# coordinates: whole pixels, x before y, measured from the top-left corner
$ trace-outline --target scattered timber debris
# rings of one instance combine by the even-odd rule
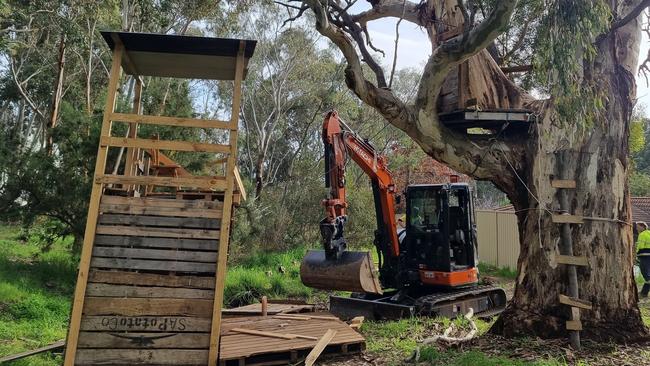
[[[477,327],[472,318],[474,314],[473,309],[470,307],[468,313],[464,316],[470,324],[471,330],[462,336],[456,337],[450,336],[454,330],[455,326],[453,322],[449,326],[442,335],[437,335],[424,339],[418,346],[409,360],[416,363],[419,362],[420,354],[420,347],[435,343],[442,343],[448,346],[462,344],[475,338],[478,331]]]

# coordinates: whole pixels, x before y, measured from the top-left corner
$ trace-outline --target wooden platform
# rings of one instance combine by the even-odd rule
[[[294,304],[284,302],[282,303],[275,303],[271,300],[267,306],[267,315],[286,314],[291,314],[313,312],[315,311],[315,306],[310,304],[302,304],[298,303]],[[229,309],[223,309],[221,313],[225,316],[239,316],[246,315],[250,316],[257,315],[261,315],[261,304],[257,303]]]
[[[469,128],[500,129],[506,124],[509,129],[527,128],[531,122],[535,122],[535,116],[532,111],[515,109],[493,110],[468,110],[456,110],[452,112],[439,114],[440,121],[448,128],[465,130]]]
[[[237,333],[232,331],[233,328],[243,328],[285,334],[296,334],[321,338],[329,328],[337,331],[336,335],[326,348],[323,354],[340,354],[361,352],[365,347],[365,341],[364,337],[345,323],[337,319],[333,320],[312,319],[306,320],[278,319],[271,316],[263,317],[257,316],[255,317],[247,317],[225,318],[222,323],[221,334],[220,357],[219,365],[223,366],[238,365],[279,365],[297,362],[308,354],[317,342],[316,340],[302,339],[284,339]],[[328,313],[313,313],[318,316],[332,316]]]

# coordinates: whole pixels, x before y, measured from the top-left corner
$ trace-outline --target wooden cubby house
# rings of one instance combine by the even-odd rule
[[[112,62],[85,234],[65,351],[64,365],[216,365],[219,355],[219,339],[227,254],[233,205],[246,197],[236,167],[237,139],[242,83],[248,62],[255,49],[256,41],[137,33],[101,32],[112,52]],[[228,120],[216,120],[142,115],[143,77],[165,77],[233,81],[232,106]],[[225,142],[165,140],[152,136],[139,136],[140,125],[150,125],[220,131]],[[208,170],[216,174],[208,176],[195,175],[169,157],[173,151],[215,154],[214,164]],[[120,91],[121,72],[135,79],[131,114],[115,112],[116,94]],[[117,163],[118,169],[106,165],[110,149],[122,150],[124,158]],[[119,123],[128,125],[128,134],[116,135],[113,125]]]

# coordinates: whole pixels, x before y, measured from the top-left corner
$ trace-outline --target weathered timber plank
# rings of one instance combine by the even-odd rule
[[[211,328],[211,318],[184,317],[164,316],[146,316],[138,317],[116,316],[84,316],[81,323],[81,330],[86,331],[118,331],[141,332],[209,332]]]
[[[570,321],[566,321],[566,329],[569,330],[581,331],[582,330],[582,326],[581,321],[577,320],[572,320]]]
[[[145,287],[126,285],[118,285],[91,283],[87,285],[86,296],[103,297],[117,297],[140,298],[197,299],[214,299],[214,290],[194,289],[171,287]]]
[[[101,200],[101,203],[108,204],[112,204],[138,206],[155,207],[198,209],[211,209],[222,210],[222,202],[218,201],[198,200],[169,199],[165,198],[145,197],[128,197],[104,195]]]
[[[188,208],[156,207],[140,206],[121,204],[106,204],[102,203],[99,210],[103,213],[115,213],[120,214],[143,215],[163,216],[182,217],[190,217],[207,218],[220,219],[222,215],[222,209],[206,209]]]
[[[580,320],[580,308],[576,307],[571,307],[572,320]]]
[[[335,336],[337,332],[336,330],[328,329],[326,333],[320,338],[312,350],[307,356],[305,362],[305,366],[313,366],[317,358],[318,358],[325,348]]]
[[[141,215],[109,214],[104,214],[99,217],[99,223],[104,225],[108,224],[127,225],[162,227],[189,228],[214,229],[218,230],[220,228],[220,224],[219,220],[203,218],[185,217],[165,217]]]
[[[86,296],[83,314],[92,316],[101,315],[140,316],[182,316],[207,317],[211,316],[213,300],[191,299],[147,298],[122,298],[100,297],[90,297]]]
[[[215,252],[207,252],[185,251],[180,250],[150,249],[129,248],[121,247],[103,247],[95,246],[93,249],[93,256],[98,257],[123,258],[158,259],[194,262],[216,263],[217,253]]]
[[[135,236],[156,237],[168,237],[179,238],[202,239],[214,239],[219,238],[219,230],[184,229],[164,228],[137,227],[125,226],[117,226],[97,225],[96,234],[113,235]]]
[[[132,259],[107,258],[93,258],[90,265],[94,268],[127,269],[142,270],[157,270],[164,271],[185,272],[214,273],[216,268],[215,264],[207,263],[171,261]]]
[[[555,179],[551,181],[551,183],[552,187],[556,188],[571,189],[575,189],[576,187],[576,181],[574,180],[565,180]]]
[[[129,138],[102,136],[100,139],[100,145],[103,146],[128,147],[148,149],[169,150],[177,151],[200,152],[222,153],[226,153],[230,152],[230,145],[197,142],[176,140],[162,140],[139,138]]]
[[[579,266],[588,266],[588,261],[587,257],[583,256],[576,256],[560,255],[556,255],[556,262],[560,264],[574,265]]]
[[[106,174],[100,174],[95,177],[95,183],[100,184],[113,184],[136,185],[148,185],[174,187],[192,187],[209,190],[224,191],[227,184],[223,177],[218,176],[202,177],[198,176],[188,177],[176,177],[154,176],[130,176]]]
[[[146,286],[160,286],[180,288],[214,289],[216,279],[212,276],[207,277],[191,276],[165,275],[145,273],[128,272],[122,271],[113,271],[91,270],[88,281],[93,283],[122,284]]]
[[[159,248],[185,249],[189,249],[209,251],[216,251],[218,248],[218,239],[209,240],[205,239],[188,239],[166,238],[155,238],[131,236],[107,235],[96,235],[94,245],[113,246],[146,247]]]
[[[225,129],[229,128],[229,122],[227,121],[203,119],[198,119],[174,117],[162,116],[146,115],[119,113],[113,113],[109,116],[111,120],[116,121],[169,126],[189,127],[198,128],[204,128]]]
[[[80,348],[164,348],[191,349],[207,349],[209,341],[209,333],[139,333],[91,332],[82,332],[80,336],[79,345]]]
[[[561,223],[578,224],[582,224],[584,219],[580,216],[573,215],[557,214],[553,214],[552,217],[552,222],[555,223]]]
[[[65,341],[61,340],[45,346],[30,350],[2,357],[0,357],[0,364],[4,364],[3,363],[17,360],[44,352],[53,351],[57,349],[65,347]]]
[[[207,364],[208,358],[208,352],[203,350],[163,349],[159,350],[99,349],[80,349],[77,353],[75,365],[80,365],[203,365]]]
[[[575,298],[570,297],[562,294],[559,294],[559,302],[563,304],[587,310],[591,310],[592,309],[592,305],[590,302],[583,300]]]

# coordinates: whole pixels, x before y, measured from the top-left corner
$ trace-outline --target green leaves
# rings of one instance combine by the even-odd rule
[[[597,81],[590,79],[583,70],[592,63],[597,52],[595,42],[597,36],[607,31],[611,15],[608,7],[603,0],[549,0],[545,2],[546,9],[536,42],[533,63],[536,80],[555,101],[559,115],[564,122],[589,125],[599,111],[604,107],[605,97],[598,92]]]

